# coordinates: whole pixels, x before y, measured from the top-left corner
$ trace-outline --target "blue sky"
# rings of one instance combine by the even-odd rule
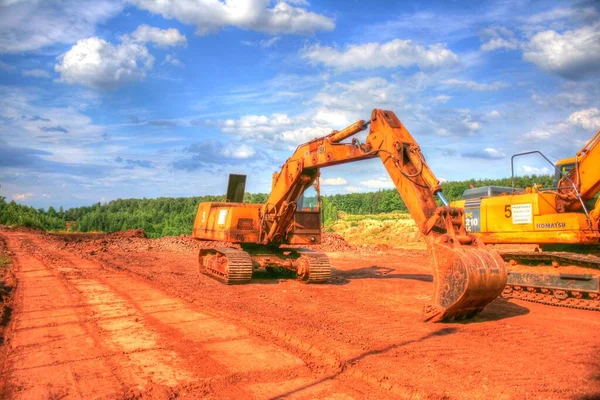
[[[443,180],[510,176],[510,155],[521,151],[540,149],[553,160],[573,155],[600,126],[600,5],[595,1],[423,1],[419,2],[385,1],[151,0],[107,1],[0,0],[0,195],[38,207],[79,206],[120,198],[224,194],[228,173],[247,173],[249,192],[268,192],[272,175],[299,144],[361,119],[368,119],[372,108],[392,109],[415,136],[435,174]],[[322,169],[323,194],[371,191],[392,186],[378,159]],[[517,173],[546,173],[550,170],[539,159],[532,157],[518,161]]]

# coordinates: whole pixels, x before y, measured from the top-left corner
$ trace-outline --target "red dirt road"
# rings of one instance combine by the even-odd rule
[[[259,273],[249,285],[226,286],[197,273],[196,242],[186,236],[151,240],[132,234],[63,236],[5,229],[0,231],[12,253],[18,283],[12,319],[3,348],[4,397],[15,398],[295,398],[302,399],[425,398],[474,399],[505,398],[600,398],[600,313],[552,307],[522,301],[498,299],[471,323],[426,324],[420,321],[422,308],[432,291],[430,266],[425,251],[360,248],[332,243],[321,247],[331,258],[334,271],[330,285],[307,285],[288,279],[273,279]]]

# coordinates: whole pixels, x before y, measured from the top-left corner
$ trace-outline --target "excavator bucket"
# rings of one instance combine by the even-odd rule
[[[507,271],[503,259],[493,250],[475,246],[462,246],[457,243],[453,245],[437,241],[429,245],[433,255],[434,265],[434,289],[433,302],[425,307],[425,320],[431,322],[450,321],[456,319],[470,318],[478,313],[489,303],[495,299],[502,293],[507,281]]]

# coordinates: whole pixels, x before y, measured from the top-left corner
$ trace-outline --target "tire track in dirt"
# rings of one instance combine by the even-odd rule
[[[251,285],[230,288],[191,272],[197,270],[194,255],[139,251],[140,244],[132,241],[130,246],[108,246],[107,251],[93,256],[107,266],[126,269],[153,283],[214,310],[245,320],[293,351],[306,359],[315,352],[314,363],[328,365],[327,373],[338,379],[369,382],[372,387],[391,392],[371,391],[382,397],[405,397],[438,398],[442,397],[487,398],[499,397],[520,398],[524,393],[533,398],[558,398],[583,396],[587,393],[600,393],[598,374],[593,369],[600,366],[600,360],[597,356],[598,342],[593,340],[589,324],[597,325],[600,321],[596,313],[560,309],[516,301],[496,300],[474,322],[437,325],[420,323],[420,311],[431,285],[424,260],[412,257],[415,264],[398,263],[395,255],[362,258],[350,256],[335,258],[333,284],[322,286],[304,286],[293,281],[264,282],[257,278]],[[374,264],[393,270],[388,277],[381,278],[367,272],[376,268]],[[581,374],[572,374],[561,365],[581,365]],[[138,260],[146,254],[151,255],[152,261],[142,267]],[[197,295],[198,290],[204,292],[211,302]],[[236,304],[248,301],[249,307],[241,308]]]
[[[8,356],[9,371],[4,371],[3,375],[10,374],[13,384],[8,387],[13,397],[26,399],[61,397],[68,395],[78,397],[115,398],[123,394],[125,390],[118,378],[113,374],[113,366],[89,332],[89,326],[85,323],[84,306],[80,299],[73,296],[56,273],[32,256],[14,250],[20,247],[17,240],[10,238],[9,243],[15,254],[13,259],[19,284],[16,297],[16,305],[9,344],[11,350]]]
[[[31,378],[31,360],[21,358],[21,354],[26,351],[25,340],[32,346],[38,346],[38,353],[56,352],[57,348],[73,348],[72,352],[91,356],[78,358],[67,352],[47,364],[72,369],[75,362],[88,362],[86,368],[97,374],[86,389],[66,382],[55,381],[48,395],[66,395],[79,398],[98,397],[95,388],[104,386],[113,388],[101,394],[107,398],[136,396],[158,387],[171,389],[154,391],[156,397],[179,393],[210,393],[225,397],[247,398],[252,397],[276,397],[282,393],[290,393],[292,397],[305,398],[331,393],[352,392],[329,379],[321,381],[315,377],[302,358],[270,342],[258,338],[245,328],[218,317],[196,310],[180,298],[167,295],[161,290],[126,273],[110,271],[93,262],[48,247],[31,237],[9,235],[12,248],[25,249],[34,255],[19,260],[19,270],[26,274],[29,269],[53,278],[51,282],[44,282],[45,292],[39,293],[39,280],[30,281],[26,275],[21,276],[25,282],[22,293],[32,301],[38,297],[48,297],[55,294],[53,287],[60,285],[68,295],[62,302],[53,303],[47,319],[40,321],[38,315],[29,315],[31,310],[24,308],[14,331],[11,377],[17,389],[28,387],[27,391],[13,391],[14,397],[28,398],[30,394],[40,394],[40,385]],[[48,336],[48,330],[57,329],[74,332],[73,326],[84,325],[86,329],[71,336],[40,342],[40,336]],[[106,370],[112,374],[108,379],[95,369],[97,362],[104,362]],[[72,347],[70,341],[76,339],[89,345]],[[43,312],[48,310],[40,309],[34,312]]]
[[[420,312],[431,286],[430,271],[423,257],[400,251],[358,257],[354,254],[339,254],[333,258],[335,271],[331,285],[308,286],[289,280],[256,279],[249,285],[229,287],[197,274],[196,256],[188,250],[165,246],[181,238],[153,240],[126,237],[112,240],[110,234],[91,241],[82,236],[73,240],[71,236],[37,235],[32,236],[57,263],[54,268],[63,267],[65,253],[74,257],[73,262],[86,279],[93,279],[130,303],[143,315],[145,324],[159,334],[161,347],[174,351],[184,359],[200,382],[177,387],[173,393],[186,397],[195,396],[275,398],[281,397],[316,398],[322,397],[389,398],[591,398],[600,393],[600,343],[595,339],[600,320],[598,313],[548,307],[519,301],[496,300],[474,322],[436,325],[420,323]],[[215,337],[200,343],[165,322],[169,307],[141,310],[153,298],[144,290],[130,298],[131,285],[119,281],[119,277],[145,285],[171,299],[179,299],[188,309],[242,328],[257,342],[270,344],[303,360],[306,366],[279,370],[235,372],[212,358],[214,354],[203,348],[223,341]],[[81,268],[81,258],[91,263],[89,268]],[[160,318],[151,317],[157,310]]]
[[[331,347],[325,344],[316,344],[311,335],[304,339],[302,335],[276,329],[247,315],[250,321],[236,320],[236,324],[246,326],[255,335],[267,341],[276,341],[279,346],[284,347],[308,361],[309,365],[314,371],[327,373],[327,379],[344,379],[351,382],[351,386],[367,387],[366,393],[381,390],[380,396],[386,397],[391,396],[403,398],[427,397],[424,391],[412,390],[410,385],[390,383],[385,375],[368,373],[358,365],[366,353],[378,354],[380,350],[387,351],[393,346],[380,345],[376,350],[351,347],[339,342]],[[388,329],[385,324],[381,325],[381,316],[378,309],[370,313],[341,306],[342,303],[328,304],[327,314],[320,316],[325,318],[322,323],[332,326],[347,321],[354,325],[358,321],[367,320],[375,325],[379,322],[380,328],[370,333],[378,338],[375,342],[382,338],[397,344],[398,337],[403,337],[408,328],[396,326]],[[156,272],[155,267],[141,273],[130,269],[128,265],[103,259],[103,263],[117,270],[124,269],[154,283],[159,275],[170,278],[174,275],[164,271]],[[309,305],[307,310],[294,309],[295,320],[311,322],[311,315],[320,313],[323,306],[317,302],[311,306],[313,300],[319,300],[321,296],[309,293],[303,304]],[[193,282],[205,287],[226,288],[221,284],[202,275],[200,282],[194,277]],[[193,258],[185,257],[185,262],[176,266],[178,276],[189,276],[189,268],[181,268]],[[166,262],[164,253],[153,254],[149,259],[156,263]],[[211,312],[224,313],[217,301],[210,304]],[[310,286],[311,290],[326,292],[330,290],[327,286]],[[430,327],[423,330],[424,340],[426,340],[429,334],[438,330]],[[178,290],[181,285],[175,285],[178,289],[173,292],[177,295],[190,299],[183,291]],[[297,283],[293,281],[282,282],[284,286],[298,287]],[[238,291],[245,291],[251,288],[241,286],[234,289]],[[415,315],[420,316],[420,310],[415,309]],[[289,303],[298,305],[296,301],[290,300]],[[232,314],[229,308],[225,314]],[[299,287],[306,287],[301,283]]]

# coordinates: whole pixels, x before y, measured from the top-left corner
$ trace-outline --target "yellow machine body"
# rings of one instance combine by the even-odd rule
[[[555,195],[551,193],[537,192],[535,193],[510,194],[451,202],[451,206],[465,209],[464,219],[467,231],[478,236],[487,244],[600,244],[600,233],[596,230],[590,229],[585,213],[581,212],[556,213]]]

